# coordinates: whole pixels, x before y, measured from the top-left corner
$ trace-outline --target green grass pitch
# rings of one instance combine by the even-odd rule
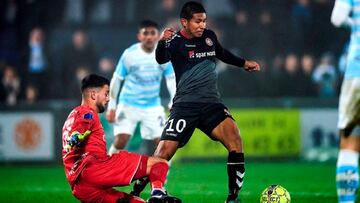
[[[262,162],[247,160],[245,182],[240,195],[244,203],[255,203],[259,202],[260,194],[265,187],[272,184],[279,184],[286,188],[290,192],[293,203],[336,203],[335,176],[335,163],[311,163],[291,161],[289,162]],[[65,178],[64,171],[62,166],[0,166],[1,181],[0,188],[0,202],[8,203],[15,202],[48,202],[52,203],[61,202],[78,202],[72,195]],[[227,181],[225,161],[222,163],[218,162],[210,163],[199,163],[191,162],[187,163],[177,162],[172,164],[170,173],[168,178],[167,188],[170,193],[179,197],[186,203],[220,203],[224,202],[227,192]],[[141,196],[146,199],[149,197],[149,187]],[[121,190],[129,192],[130,187],[120,188]]]

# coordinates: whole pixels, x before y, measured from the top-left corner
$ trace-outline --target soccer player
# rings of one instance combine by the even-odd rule
[[[343,26],[352,28],[351,36],[347,60],[346,68],[339,101],[339,110],[338,127],[340,131],[340,149],[338,156],[336,174],[336,183],[339,203],[354,203],[356,199],[356,193],[359,186],[359,172],[358,168],[359,164],[360,138],[360,26],[359,22],[360,18],[360,1],[354,0],[336,0],[331,17],[331,22],[337,27]],[[352,17],[350,17],[350,13],[352,13]]]
[[[159,65],[155,59],[155,46],[159,39],[158,25],[152,21],[147,20],[140,23],[137,37],[140,42],[133,45],[126,49],[121,57],[111,80],[110,91],[110,98],[109,107],[107,113],[107,118],[110,123],[116,121],[114,128],[115,139],[108,153],[113,154],[124,148],[133,134],[138,123],[140,123],[141,133],[142,138],[148,143],[154,141],[154,145],[150,145],[150,150],[145,154],[152,154],[155,146],[158,144],[165,122],[165,115],[164,108],[161,106],[159,94],[162,77],[165,76],[167,86],[170,96],[170,102],[168,106],[170,108],[172,99],[175,93],[175,77],[173,69],[170,63]],[[121,84],[123,85],[120,93]]]
[[[109,80],[97,75],[91,74],[84,78],[81,85],[82,99],[81,105],[75,108],[69,115],[62,129],[62,136],[63,144],[62,155],[67,179],[71,187],[73,195],[82,202],[100,202],[145,203],[145,201],[135,196],[118,191],[111,187],[129,185],[131,181],[141,178],[146,177],[150,179],[152,190],[152,196],[148,202],[182,202],[174,197],[167,196],[164,188],[164,184],[169,166],[166,160],[159,158],[140,155],[123,151],[110,157],[106,152],[105,134],[99,119],[98,113],[103,113],[109,100]]]
[[[206,22],[207,18],[205,10],[201,4],[196,2],[188,2],[183,5],[180,15],[180,21],[183,27],[180,31],[176,32],[169,28],[165,29],[159,42],[156,49],[156,59],[160,65],[171,61],[175,72],[177,86],[172,108],[167,122],[162,134],[161,140],[155,152],[155,156],[170,160],[175,153],[177,149],[183,147],[189,140],[195,128],[199,128],[212,139],[220,142],[225,146],[229,153],[227,162],[228,182],[229,191],[226,202],[239,202],[238,193],[242,186],[245,173],[243,148],[239,130],[227,108],[221,101],[217,87],[217,75],[215,70],[216,62],[216,58],[224,62],[235,66],[242,67],[248,72],[259,71],[260,67],[258,63],[235,56],[221,46],[215,33],[211,30],[206,28]],[[136,189],[142,187],[134,186],[135,194],[137,194]]]

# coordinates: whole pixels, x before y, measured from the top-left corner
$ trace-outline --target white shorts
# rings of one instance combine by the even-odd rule
[[[152,140],[156,138],[160,138],[164,127],[165,121],[165,116],[164,107],[160,106],[149,108],[139,108],[120,104],[117,108],[116,113],[116,121],[114,127],[114,135],[122,134],[126,134],[133,135],[134,132],[138,123],[140,123],[141,137],[147,140]]]
[[[355,126],[355,128],[359,128],[360,124],[360,78],[356,78],[352,79],[344,79],[341,89],[341,91],[339,103],[339,114],[338,127],[341,131],[342,130],[350,126]]]

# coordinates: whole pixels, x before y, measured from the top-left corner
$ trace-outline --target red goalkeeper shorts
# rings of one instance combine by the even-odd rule
[[[73,187],[73,195],[83,202],[111,202],[115,203],[119,198],[127,198],[132,203],[141,203],[145,202],[144,200],[116,190],[112,187],[119,186],[124,186],[129,185],[134,178],[140,178],[146,176],[147,161],[149,157],[124,151],[119,152],[121,153],[115,154],[109,157],[99,159],[92,157],[86,165],[77,181]]]

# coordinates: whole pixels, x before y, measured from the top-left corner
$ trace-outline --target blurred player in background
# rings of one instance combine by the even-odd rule
[[[182,8],[180,15],[180,21],[183,27],[178,33],[169,28],[165,29],[157,46],[156,53],[156,59],[160,65],[170,61],[173,64],[176,78],[177,88],[169,118],[162,134],[161,140],[155,152],[155,156],[170,160],[173,156],[178,148],[183,147],[187,143],[195,129],[199,128],[212,139],[221,142],[229,152],[227,165],[229,189],[228,197],[225,202],[241,202],[238,198],[238,193],[242,186],[245,173],[243,148],[239,130],[228,110],[222,102],[217,87],[216,58],[224,62],[235,66],[242,67],[247,71],[260,71],[260,66],[256,62],[243,59],[234,55],[222,47],[219,42],[215,33],[209,29],[206,29],[206,11],[200,3],[194,2],[186,2]],[[136,188],[142,188],[135,185],[134,190],[137,195]]]
[[[147,20],[140,23],[137,37],[140,42],[133,45],[124,51],[121,57],[111,80],[110,91],[110,101],[106,119],[110,122],[115,122],[114,131],[115,139],[109,151],[110,155],[124,148],[133,134],[138,123],[140,123],[141,133],[142,138],[147,142],[150,140],[155,142],[147,149],[153,149],[144,154],[152,154],[154,151],[154,145],[158,145],[165,121],[165,114],[164,109],[161,105],[160,95],[160,89],[162,77],[165,76],[166,82],[170,97],[170,102],[168,106],[170,109],[176,86],[173,68],[170,63],[159,65],[155,59],[155,47],[159,39],[159,32],[157,23]]]
[[[352,28],[351,37],[347,59],[347,63],[339,101],[339,115],[338,126],[340,130],[340,150],[338,156],[336,175],[337,189],[338,199],[340,203],[354,203],[356,200],[356,195],[359,185],[359,172],[358,168],[359,164],[360,138],[360,8],[360,1],[356,0],[336,0],[332,13],[331,22],[337,27],[343,26]],[[350,13],[352,13],[352,18],[350,17]]]
[[[82,94],[82,103],[70,113],[63,127],[62,133],[63,139],[63,145],[62,154],[67,179],[71,187],[74,196],[83,202],[104,202],[141,203],[145,203],[145,201],[135,196],[118,191],[111,187],[129,185],[131,181],[147,176],[151,180],[152,196],[148,202],[182,202],[174,197],[167,196],[164,188],[164,184],[169,166],[167,161],[163,159],[135,154],[123,151],[110,157],[106,152],[106,147],[104,130],[100,122],[98,113],[103,113],[109,101],[109,80],[97,75],[89,75],[82,80],[81,88]]]

